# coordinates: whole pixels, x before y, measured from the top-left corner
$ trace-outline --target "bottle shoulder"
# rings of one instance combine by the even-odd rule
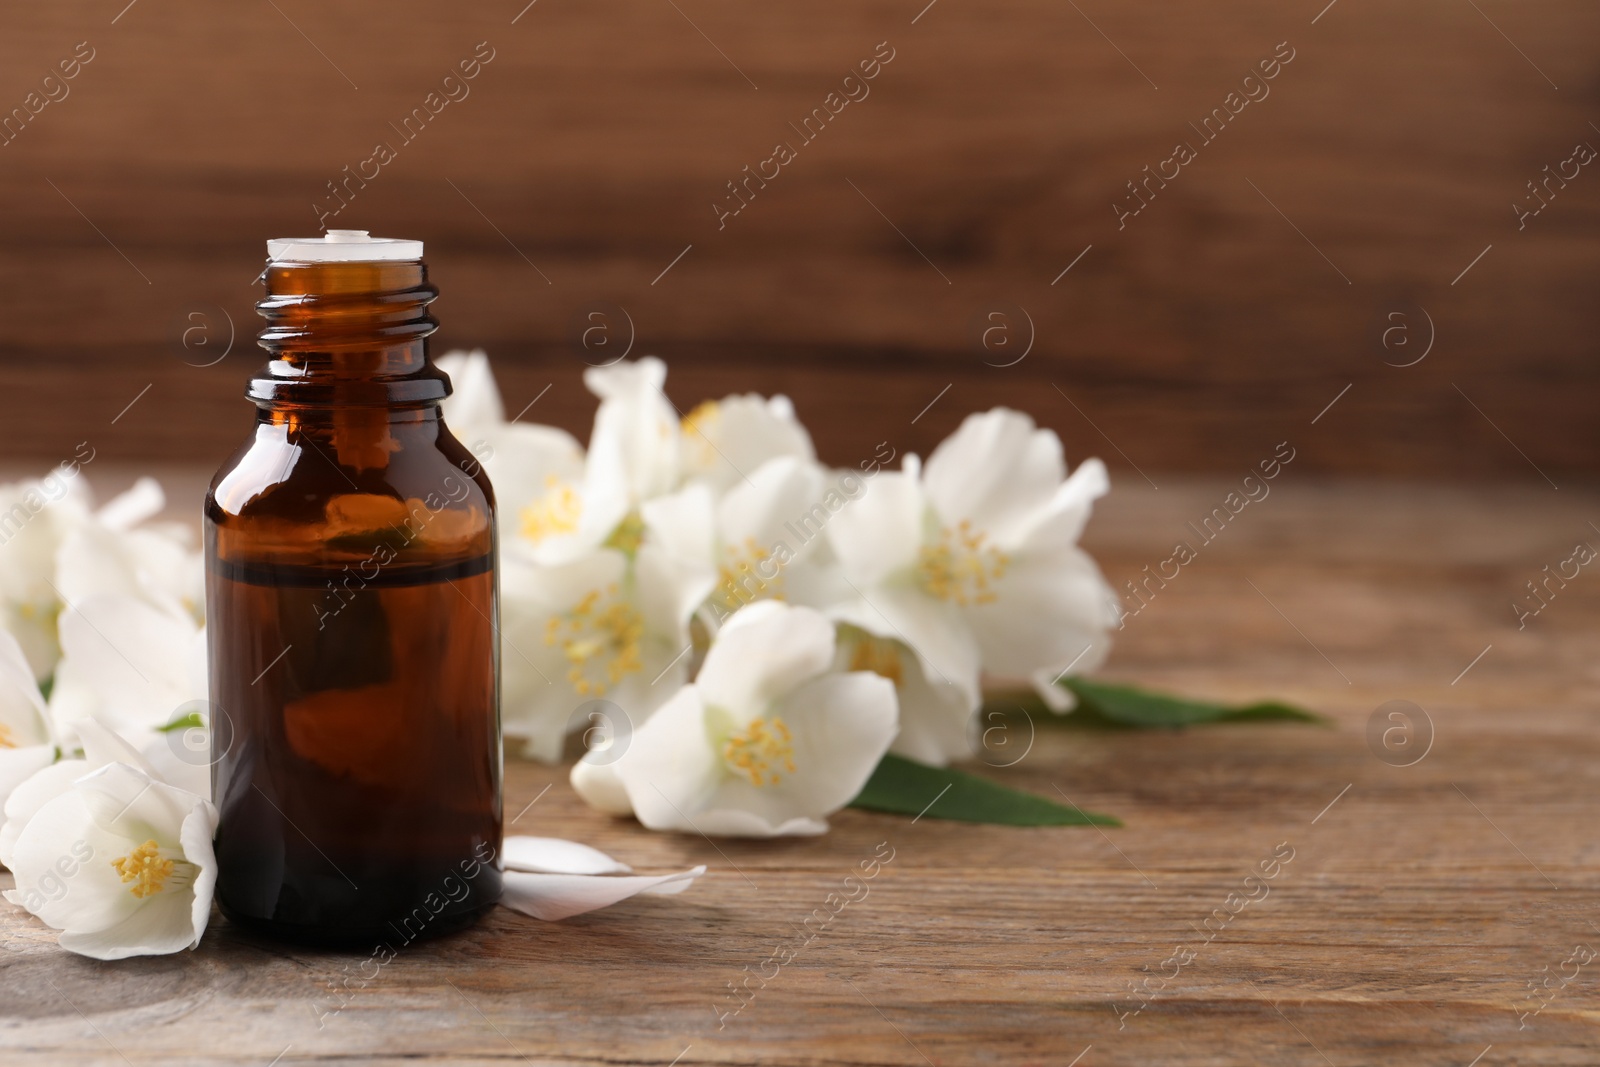
[[[385,412],[353,413],[375,424],[325,432],[276,422],[259,422],[253,434],[216,473],[205,501],[205,519],[215,551],[224,558],[273,558],[291,561],[336,563],[346,557],[361,557],[380,544],[415,561],[465,558],[493,551],[495,506],[492,488],[478,461],[435,420],[426,427],[386,427]]]

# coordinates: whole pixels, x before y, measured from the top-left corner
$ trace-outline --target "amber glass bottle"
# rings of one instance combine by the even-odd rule
[[[214,799],[219,809],[217,900],[228,919],[272,935],[330,945],[407,941],[464,927],[493,906],[500,893],[501,761],[495,523],[492,488],[472,454],[450,434],[439,413],[449,379],[429,362],[427,337],[438,327],[428,310],[438,291],[429,283],[420,242],[375,240],[358,231],[331,231],[326,238],[270,242],[260,343],[271,357],[246,391],[258,407],[254,434],[216,474],[205,507]]]

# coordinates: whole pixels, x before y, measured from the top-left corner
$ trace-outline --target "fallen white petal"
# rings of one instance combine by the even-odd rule
[[[632,868],[587,845],[555,838],[528,836],[512,836],[504,839],[501,853],[507,870],[524,872],[583,875],[623,874],[631,873]]]
[[[540,874],[511,871],[505,872],[500,903],[517,911],[545,921],[554,921],[606,907],[638,894],[669,895],[680,893],[707,870],[703,865],[688,870],[660,876],[596,876],[569,874]]]

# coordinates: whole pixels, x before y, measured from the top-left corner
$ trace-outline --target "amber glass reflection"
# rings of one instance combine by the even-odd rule
[[[246,393],[258,406],[255,432],[215,477],[205,507],[214,794],[219,811],[217,900],[228,919],[277,936],[322,943],[398,942],[459,929],[489,909],[500,893],[501,804],[495,523],[492,490],[476,459],[448,431],[438,411],[449,382],[428,360],[426,338],[437,327],[427,308],[437,294],[420,263],[279,264],[268,271],[261,344],[272,356]]]

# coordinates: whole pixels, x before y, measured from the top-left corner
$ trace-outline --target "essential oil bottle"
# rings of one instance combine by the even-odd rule
[[[437,328],[421,242],[334,230],[322,238],[270,240],[260,344],[271,356],[245,392],[257,407],[254,433],[217,472],[205,504],[213,795],[219,810],[217,899],[226,918],[272,936],[324,944],[402,943],[467,926],[499,899],[502,818],[495,498],[477,459],[447,430],[438,405],[451,391],[447,376],[428,361],[428,338]]]

